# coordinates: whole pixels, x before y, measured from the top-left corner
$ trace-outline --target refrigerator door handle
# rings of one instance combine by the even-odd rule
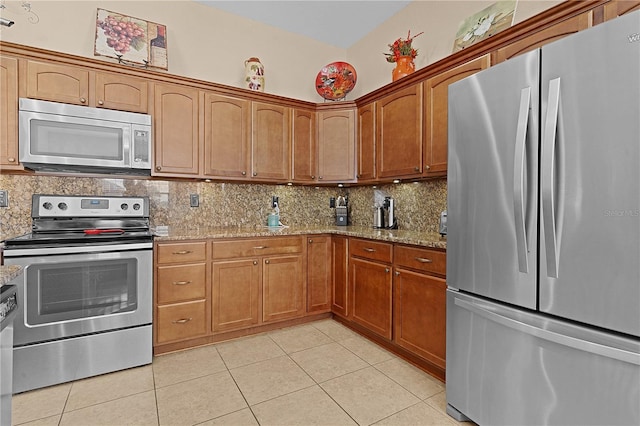
[[[502,315],[497,312],[495,308],[488,306],[486,307],[479,303],[475,302],[470,302],[456,298],[455,305],[489,320],[520,332],[528,334],[537,338],[541,339],[578,350],[602,356],[640,366],[640,354],[617,348],[600,344],[568,335],[558,333]]]
[[[560,77],[549,81],[549,95],[544,134],[542,144],[541,184],[542,206],[542,213],[544,224],[545,247],[547,266],[547,276],[554,278],[558,278],[558,246],[556,229],[555,214],[556,209],[555,202],[555,192],[554,171],[556,144],[556,140],[558,125],[560,98]]]
[[[528,247],[525,220],[525,167],[526,143],[531,94],[531,87],[521,89],[520,102],[516,134],[514,164],[514,176],[513,180],[514,196],[514,213],[518,262],[520,272],[525,273],[529,273],[528,262]]]

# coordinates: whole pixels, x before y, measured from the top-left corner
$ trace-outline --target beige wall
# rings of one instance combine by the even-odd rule
[[[18,0],[6,0],[8,8],[2,15],[17,22],[13,27],[0,29],[0,39],[11,42],[92,58],[97,7],[167,25],[168,34],[169,73],[210,81],[236,87],[243,87],[244,61],[251,56],[259,57],[265,66],[266,92],[293,98],[316,102],[323,101],[314,89],[315,78],[320,68],[333,61],[346,60],[356,68],[359,82],[347,99],[351,100],[370,92],[390,82],[393,65],[386,62],[383,56],[387,51],[387,45],[411,29],[413,33],[426,32],[413,43],[420,51],[415,67],[421,68],[450,54],[458,24],[467,16],[481,10],[494,1],[414,1],[349,49],[341,49],[271,27],[187,0],[159,1],[146,0],[122,1],[89,0],[79,1],[29,1],[41,20],[36,24],[30,24],[25,16],[11,12],[20,9]],[[554,0],[520,0],[515,21],[519,22],[561,2]]]

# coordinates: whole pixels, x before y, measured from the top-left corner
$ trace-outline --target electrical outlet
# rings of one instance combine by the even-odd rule
[[[190,194],[190,207],[198,207],[199,205],[199,195],[197,194]]]
[[[330,197],[329,202],[329,207],[331,208],[335,208],[336,206],[336,201],[335,197]]]
[[[8,191],[6,190],[0,190],[0,207],[8,207]]]
[[[276,208],[274,207],[279,206],[279,200],[277,196],[272,196],[271,205],[272,208]]]

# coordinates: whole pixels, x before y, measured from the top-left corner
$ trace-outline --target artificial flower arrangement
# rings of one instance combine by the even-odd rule
[[[417,56],[418,52],[417,49],[412,48],[412,43],[413,39],[424,33],[422,32],[412,37],[411,37],[409,29],[407,38],[404,41],[402,38],[398,38],[393,44],[389,44],[389,49],[391,53],[385,53],[386,58],[387,62],[391,63],[396,62],[399,57],[405,56],[409,56],[413,59]]]

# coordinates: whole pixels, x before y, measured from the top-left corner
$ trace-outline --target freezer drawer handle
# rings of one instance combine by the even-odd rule
[[[514,191],[514,208],[515,230],[519,270],[521,273],[529,273],[528,262],[528,249],[525,220],[525,166],[526,144],[529,115],[531,92],[531,87],[521,89],[521,93],[515,144],[514,175],[513,185]]]
[[[560,114],[560,77],[549,81],[549,96],[544,135],[542,144],[541,185],[542,213],[544,228],[545,247],[547,267],[547,276],[554,278],[558,278],[558,247],[555,218],[556,216],[554,170],[555,162],[556,140],[557,134],[562,133],[558,126],[562,121],[559,116]],[[562,173],[559,169],[558,173]]]
[[[473,303],[456,298],[455,305],[502,325],[538,338],[576,349],[585,352],[587,352],[640,366],[640,354],[620,349],[602,345],[592,342],[560,334],[509,318],[492,311],[478,303]]]

